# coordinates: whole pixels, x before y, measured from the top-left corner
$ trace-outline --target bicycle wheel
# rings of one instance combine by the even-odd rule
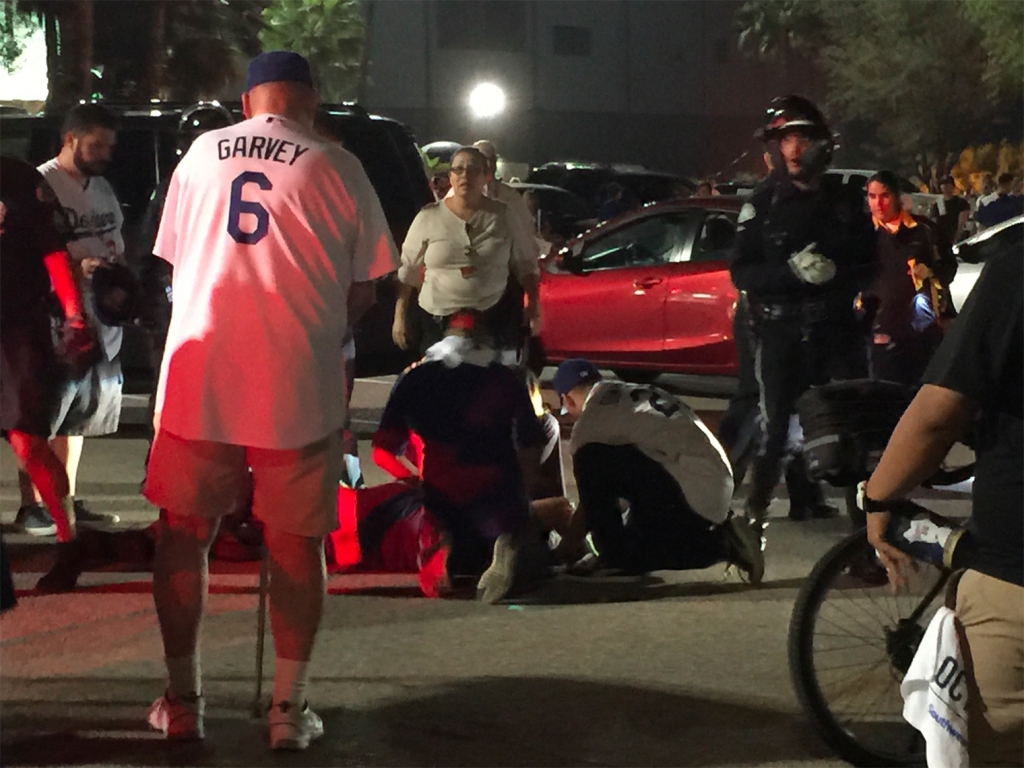
[[[788,645],[791,676],[798,696],[822,739],[845,760],[862,767],[924,765],[924,740],[903,718],[899,687],[928,624],[941,602],[948,573],[922,562],[908,577],[908,583],[894,595],[862,529],[839,542],[817,563],[798,595],[790,625]]]

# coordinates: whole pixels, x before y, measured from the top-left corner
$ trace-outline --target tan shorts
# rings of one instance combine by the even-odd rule
[[[973,673],[968,699],[968,747],[971,766],[1024,766],[1024,588],[969,569],[964,573],[957,588],[955,612],[962,628]]]
[[[236,510],[248,498],[250,485],[253,489],[253,515],[271,529],[304,537],[321,537],[338,527],[337,494],[344,464],[340,431],[312,444],[293,450],[275,450],[180,438],[164,430],[159,430],[152,445],[143,495],[155,505],[177,515],[219,518]]]

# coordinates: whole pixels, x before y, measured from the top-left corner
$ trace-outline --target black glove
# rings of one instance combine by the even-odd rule
[[[56,353],[58,358],[67,370],[68,374],[72,380],[78,380],[84,377],[102,358],[102,350],[93,330],[81,317],[74,317],[63,321],[56,347]]]

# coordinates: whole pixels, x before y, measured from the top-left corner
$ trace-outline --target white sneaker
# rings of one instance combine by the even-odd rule
[[[152,728],[163,732],[169,740],[201,740],[204,736],[204,700],[201,695],[188,699],[173,697],[168,690],[150,706],[147,715],[148,723]]]
[[[516,562],[518,555],[518,548],[511,534],[500,534],[495,541],[491,564],[480,577],[477,588],[477,599],[487,604],[494,604],[506,597],[512,588],[515,581]]]
[[[729,562],[745,572],[750,583],[754,585],[760,584],[763,578],[765,565],[761,544],[761,539],[756,529],[748,524],[745,518],[733,515],[722,525],[729,547]]]
[[[271,705],[268,720],[270,749],[300,751],[308,748],[311,742],[324,736],[324,728],[321,718],[309,708],[308,703],[304,703],[301,709],[287,701]]]

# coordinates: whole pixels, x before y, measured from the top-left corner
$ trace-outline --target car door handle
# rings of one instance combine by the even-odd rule
[[[642,289],[649,289],[664,282],[662,278],[652,277],[634,279],[634,287]]]

